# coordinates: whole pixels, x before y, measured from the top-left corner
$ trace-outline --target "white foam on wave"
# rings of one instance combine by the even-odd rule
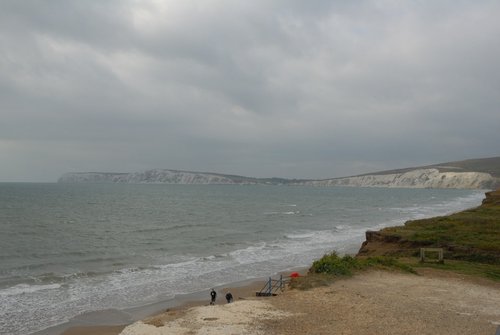
[[[480,205],[482,200],[484,197],[484,193],[480,191],[468,195],[451,199],[452,200],[435,201],[435,197],[429,197],[433,201],[427,205],[418,205],[403,207],[397,207],[387,208],[389,210],[400,213],[402,217],[402,221],[426,218],[439,215],[448,215],[471,207]]]
[[[11,296],[26,294],[33,293],[38,291],[47,290],[51,290],[60,288],[61,286],[62,285],[58,284],[34,285],[26,284],[20,284],[4,289],[0,290],[0,296],[4,297]]]
[[[314,236],[314,232],[305,232],[303,233],[296,233],[286,234],[285,237],[289,239],[303,239],[310,238]]]
[[[262,214],[268,216],[285,215],[291,215],[300,214],[300,211],[273,211],[269,212],[265,212]]]
[[[352,243],[352,239],[361,240],[365,231],[365,227],[353,227],[340,232],[336,229],[315,231],[307,231],[293,232],[286,234],[280,239],[255,246],[249,247],[231,252],[230,255],[240,264],[246,264],[250,266],[266,261],[276,264],[280,264],[284,267],[295,265],[287,259],[299,260],[300,264],[309,262],[313,259],[322,255],[326,251],[330,251],[336,248],[344,249],[348,243]]]

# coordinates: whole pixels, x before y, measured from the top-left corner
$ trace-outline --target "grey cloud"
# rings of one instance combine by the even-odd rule
[[[324,178],[449,160],[498,155],[500,120],[499,105],[500,71],[496,63],[500,56],[498,13],[500,6],[494,2],[443,1],[418,3],[321,1],[254,1],[248,2],[156,1],[2,1],[0,7],[0,157],[11,162],[0,170],[0,180],[53,180],[68,170],[133,170],[159,167],[224,172],[245,175]],[[37,164],[28,164],[35,151],[48,159],[37,157]],[[35,172],[37,166],[46,166],[43,173]]]

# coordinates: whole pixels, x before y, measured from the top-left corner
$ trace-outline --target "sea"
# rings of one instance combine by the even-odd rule
[[[19,335],[31,334],[102,312],[112,315],[170,301],[180,296],[256,278],[264,278],[295,268],[306,267],[326,253],[335,251],[340,254],[355,253],[364,239],[365,231],[402,224],[407,220],[447,214],[479,205],[484,197],[484,190],[368,188],[243,185],[88,184],[30,183],[0,183],[0,334]]]

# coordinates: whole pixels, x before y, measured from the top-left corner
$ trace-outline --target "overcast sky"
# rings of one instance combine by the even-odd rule
[[[500,1],[269,1],[202,0],[198,1],[2,0],[0,4],[0,181],[55,181],[62,173],[80,171],[130,172],[159,168],[205,171],[260,177],[321,178],[338,177],[389,169],[500,155]]]

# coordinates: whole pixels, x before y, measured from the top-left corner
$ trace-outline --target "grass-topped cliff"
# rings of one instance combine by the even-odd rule
[[[481,206],[450,215],[418,220],[407,221],[403,226],[389,227],[376,232],[367,232],[367,239],[359,251],[359,255],[417,256],[420,247],[436,247],[443,248],[447,259],[463,260],[495,264],[500,264],[500,190],[488,192]]]
[[[391,170],[381,171],[382,172],[372,173],[373,174],[378,174],[382,175],[398,173],[402,173],[410,171],[417,169],[429,169],[434,168],[442,172],[478,172],[487,173],[496,178],[500,178],[500,157],[489,157],[491,158],[471,159],[430,165]]]
[[[474,159],[423,166],[383,171],[347,177],[328,179],[303,181],[298,184],[303,184],[317,186],[338,186],[361,187],[389,187],[412,188],[455,188],[478,189],[495,189],[500,187],[500,157],[490,157],[492,158]]]

